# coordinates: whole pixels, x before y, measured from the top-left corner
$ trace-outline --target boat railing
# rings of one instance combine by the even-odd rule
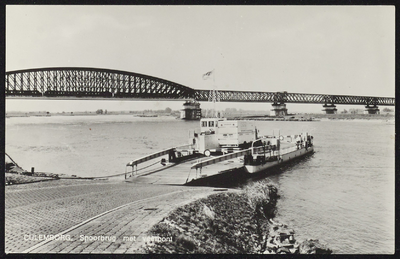
[[[132,171],[130,173],[132,177],[134,174],[138,175],[138,165],[140,164],[162,156],[168,155],[169,157],[170,162],[172,161],[176,163],[178,163],[194,155],[194,150],[193,145],[189,144],[184,144],[186,145],[183,145],[159,151],[142,157],[131,161],[126,165],[125,174],[125,179],[127,178],[128,174],[127,167],[132,167]],[[164,165],[166,164],[166,159],[163,158],[161,161],[161,164]],[[147,168],[154,165],[158,163],[158,160],[157,162],[144,167],[143,169]]]
[[[125,166],[134,166],[139,164],[150,160],[161,156],[169,154],[169,152],[173,151],[176,149],[174,148],[170,148],[168,149],[167,149],[153,153],[137,159],[131,161]]]
[[[280,153],[281,155],[296,151],[298,149],[297,146],[292,146],[285,148],[281,149]]]
[[[185,144],[187,145],[183,145],[167,149],[153,153],[137,159],[131,161],[126,165],[128,166],[132,166],[137,165],[144,162],[148,161],[161,156],[167,155],[172,151],[180,151],[185,150],[185,151],[194,149],[193,148],[193,145],[189,144]]]
[[[283,148],[279,150],[273,150],[269,149],[263,150],[263,147],[254,147],[253,150],[253,155],[261,155],[265,154],[265,157],[282,155],[285,154],[292,152],[297,150],[297,146],[292,146],[284,148]]]
[[[184,152],[187,151],[185,152],[189,151],[193,151],[194,147],[194,145],[192,144],[185,144],[187,145],[183,145],[176,147],[175,148],[176,151],[182,151]]]

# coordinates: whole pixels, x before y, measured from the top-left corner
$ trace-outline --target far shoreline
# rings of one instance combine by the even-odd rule
[[[281,117],[276,117],[267,115],[253,114],[250,112],[245,113],[235,114],[225,114],[225,117],[241,120],[279,121],[308,121],[331,120],[394,120],[395,116],[395,112],[389,112],[378,114],[355,114],[347,113],[333,114],[311,113],[296,113]],[[159,117],[170,117],[179,118],[179,111],[173,111],[169,112],[146,110],[148,111],[112,111],[100,113],[97,111],[93,112],[89,111],[71,112],[62,112],[52,113],[44,111],[26,112],[6,112],[5,118],[17,118],[40,117],[66,116],[70,117],[75,116],[99,116],[122,115],[130,115],[134,117],[156,118]]]

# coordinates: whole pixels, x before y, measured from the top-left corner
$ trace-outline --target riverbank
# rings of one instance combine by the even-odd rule
[[[5,173],[5,185],[21,184],[25,184],[37,182],[48,181],[56,180],[56,178],[48,177],[41,177],[29,176],[20,174],[10,173]]]
[[[101,111],[102,112],[96,111],[88,111],[66,112],[54,112],[52,113],[44,111],[28,112],[23,112],[9,111],[11,112],[6,112],[5,117],[7,118],[30,117],[43,117],[62,116],[66,117],[73,116],[99,116],[122,115],[131,115],[135,117],[159,117],[166,116],[179,117],[179,111],[166,112],[162,111],[111,111],[107,112]]]
[[[146,221],[156,223],[146,234],[142,234],[146,229],[141,233],[144,239],[155,237],[162,241],[166,240],[169,242],[148,242],[137,250],[132,250],[132,246],[136,247],[138,243],[136,241],[137,235],[134,236],[135,243],[130,245],[125,244],[126,248],[125,252],[129,250],[133,253],[158,253],[188,254],[192,253],[209,254],[224,254],[228,253],[253,254],[270,254],[329,253],[333,252],[315,240],[309,240],[299,243],[294,237],[294,231],[286,225],[273,222],[276,211],[276,204],[279,197],[277,188],[265,181],[250,184],[240,192],[230,192],[211,195],[178,208],[160,221],[162,214],[148,216]],[[42,182],[60,179],[57,175],[48,178],[46,174],[39,176],[19,174],[26,173],[10,156],[6,155],[9,160],[8,164],[12,173],[6,173],[6,184]],[[36,242],[36,246],[41,247],[39,251],[56,250],[62,245],[55,241],[47,246],[47,240],[32,240],[33,241],[42,241],[44,247]],[[83,223],[83,227],[76,235],[71,246],[79,247],[89,252],[86,246],[77,240],[81,233],[87,231]],[[60,186],[56,187],[49,183],[50,191],[56,192],[51,196],[58,195],[62,189],[78,188],[82,186]],[[47,213],[54,214],[58,210],[57,205],[53,204],[46,207]],[[58,235],[60,231],[53,231],[41,235]],[[164,215],[172,208],[162,206]],[[6,200],[6,205],[12,204],[21,202]],[[91,185],[100,181],[88,181],[84,183]],[[155,205],[165,204],[166,200],[161,200]],[[12,193],[15,189],[8,187],[8,193]],[[34,233],[24,234],[24,238],[28,235],[37,235]],[[24,190],[29,192],[33,190],[28,187]],[[164,188],[159,185],[150,188]],[[62,202],[67,208],[69,203]],[[200,191],[202,195],[208,192]],[[158,210],[153,207],[148,210]],[[120,236],[123,241],[126,236]],[[48,196],[46,190],[43,195]],[[187,198],[181,202],[188,202]],[[90,230],[97,235],[101,234]],[[50,210],[53,206],[55,211]],[[94,204],[98,203],[96,198]],[[32,192],[29,196],[34,196]],[[11,244],[8,249],[12,248]]]
[[[71,180],[62,179],[58,181],[34,183],[27,185],[6,186],[5,207],[5,241],[7,253],[117,253],[177,253],[181,254],[192,253],[325,253],[332,252],[317,241],[313,240],[298,242],[294,239],[294,231],[287,226],[273,221],[278,197],[276,187],[261,188],[261,185],[248,187],[244,191],[203,187],[165,186],[89,180]],[[155,237],[171,237],[172,243],[152,243],[148,241]],[[89,238],[100,236],[113,238],[109,240],[83,240],[81,235]],[[48,240],[44,238],[58,235],[66,239]]]
[[[121,177],[124,173],[108,176],[102,177],[79,177],[76,175],[59,174],[44,172],[35,172],[33,167],[30,172],[26,170],[21,167],[5,152],[5,185],[9,185],[24,184],[56,180],[64,179],[83,180],[108,180],[108,178],[116,178],[118,177],[122,179]]]
[[[396,113],[392,112],[381,112],[381,114],[365,114],[343,113],[332,114],[318,113],[295,113],[280,117],[266,115],[259,111],[255,112],[247,112],[235,114],[236,113],[229,113],[225,114],[226,117],[232,119],[252,120],[281,121],[314,121],[322,119],[356,120],[373,120],[378,119],[387,120],[394,119]],[[169,112],[161,111],[150,111],[110,111],[106,113],[101,113],[93,111],[69,112],[61,112],[53,113],[41,111],[33,112],[6,112],[5,118],[32,117],[70,116],[99,116],[122,115],[131,115],[135,117],[162,117],[167,116],[177,118],[179,117],[179,111],[173,111]]]
[[[66,179],[75,178],[65,174],[59,174],[40,172],[29,171],[25,170],[19,166],[13,161],[7,161],[7,153],[6,156],[6,161],[5,168],[6,166],[5,175],[5,185],[9,185],[24,184],[40,182],[47,181],[58,180],[62,178]]]
[[[373,120],[394,121],[395,116],[394,113],[374,114],[353,114],[349,113],[343,114],[321,114],[317,113],[313,114],[306,114],[301,113],[297,114],[292,114],[285,116],[278,117],[265,115],[263,116],[245,116],[233,117],[230,119],[241,120],[246,120],[269,121],[310,121],[331,120]]]
[[[157,254],[169,253],[174,254],[260,254],[331,254],[331,250],[317,240],[309,239],[300,242],[295,239],[295,232],[286,225],[272,221],[276,212],[276,204],[279,197],[277,188],[265,180],[248,186],[240,192],[231,192],[214,194],[186,205],[175,210],[148,231],[148,235],[154,237],[141,248],[142,253]]]

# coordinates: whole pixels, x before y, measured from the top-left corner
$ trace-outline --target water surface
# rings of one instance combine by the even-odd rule
[[[394,253],[394,163],[395,133],[394,126],[380,120],[362,120],[338,121],[303,122],[259,121],[254,122],[261,134],[267,135],[279,131],[284,135],[296,134],[307,131],[314,136],[315,153],[303,160],[285,167],[269,178],[278,185],[281,198],[278,203],[278,218],[295,229],[298,239],[315,238],[327,243],[337,253]],[[199,123],[178,120],[172,117],[140,118],[129,115],[105,115],[103,116],[68,116],[13,118],[6,118],[6,151],[19,165],[28,170],[32,167],[37,171],[84,176],[105,176],[124,172],[126,163],[135,158],[163,149],[188,143],[189,130],[198,129]]]

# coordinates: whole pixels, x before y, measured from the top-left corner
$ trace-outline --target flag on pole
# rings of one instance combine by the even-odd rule
[[[213,70],[208,72],[204,74],[202,75],[204,76],[202,76],[204,80],[206,80],[210,78],[214,71],[215,70]]]

